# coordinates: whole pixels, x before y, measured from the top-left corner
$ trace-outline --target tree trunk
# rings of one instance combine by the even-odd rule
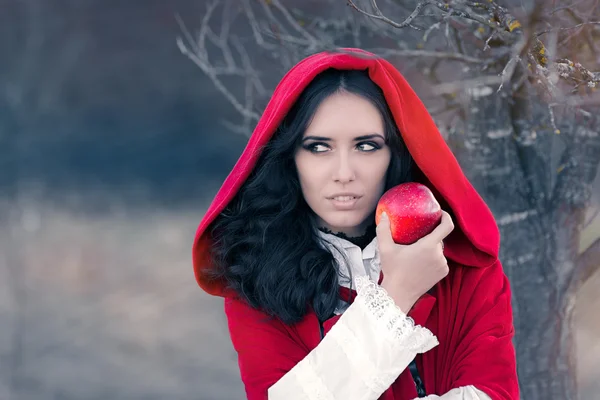
[[[583,194],[577,203],[566,204],[560,194],[567,191],[552,193],[560,188],[562,182],[571,182],[572,176],[554,184],[553,179],[555,148],[554,131],[549,128],[541,129],[547,116],[540,115],[539,109],[533,114],[522,108],[523,103],[514,103],[506,93],[478,90],[468,92],[464,128],[454,126],[450,131],[449,142],[471,181],[490,207],[498,222],[502,237],[500,258],[511,283],[516,334],[514,342],[518,356],[517,363],[522,398],[530,400],[543,399],[577,399],[573,313],[576,290],[574,279],[577,264],[579,235],[587,199]],[[521,107],[517,113],[514,107]]]

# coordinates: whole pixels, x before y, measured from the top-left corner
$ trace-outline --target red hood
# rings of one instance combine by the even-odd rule
[[[287,73],[276,88],[245,149],[215,197],[199,225],[193,245],[193,265],[196,278],[202,289],[212,295],[225,296],[224,283],[220,281],[207,282],[200,277],[200,271],[211,266],[209,254],[211,239],[207,228],[232,199],[250,174],[256,163],[261,149],[270,139],[283,119],[303,90],[316,75],[329,68],[345,70],[368,70],[370,77],[382,90],[404,141],[414,160],[424,176],[420,181],[432,189],[442,207],[452,214],[456,227],[445,242],[445,255],[461,265],[476,267],[486,267],[492,265],[498,256],[500,237],[497,225],[489,209],[467,179],[422,102],[404,78],[392,64],[365,51],[354,49],[346,49],[350,51],[336,53],[324,52],[313,55],[301,61]]]

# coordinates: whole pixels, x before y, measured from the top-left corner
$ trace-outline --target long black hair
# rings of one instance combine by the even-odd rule
[[[386,178],[386,190],[400,183],[412,180],[413,161],[400,136],[382,91],[369,77],[366,71],[328,69],[317,76],[305,89],[262,152],[252,173],[231,202],[210,227],[213,243],[212,256],[214,268],[207,272],[209,279],[221,279],[243,299],[251,305],[287,323],[299,322],[311,306],[321,321],[333,315],[338,299],[338,267],[331,252],[320,246],[315,215],[304,200],[294,160],[295,151],[299,148],[303,134],[321,102],[329,96],[341,91],[359,95],[368,100],[379,110],[384,119],[386,142],[391,149],[392,155]]]

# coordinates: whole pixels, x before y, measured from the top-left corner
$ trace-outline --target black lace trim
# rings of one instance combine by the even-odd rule
[[[341,232],[336,232],[338,233],[333,232],[327,228],[323,227],[319,227],[319,231],[320,230],[325,233],[332,234],[340,238],[347,240],[363,249],[375,238],[376,234],[376,225],[373,221],[373,224],[367,227],[365,234],[355,237],[348,237],[345,233]]]

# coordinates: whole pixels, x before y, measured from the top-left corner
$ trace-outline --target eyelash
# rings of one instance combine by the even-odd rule
[[[320,142],[315,142],[310,144],[303,146],[303,148],[315,154],[324,153],[324,151],[317,151],[314,149],[318,146],[322,146],[329,147],[326,143]],[[369,150],[364,150],[364,152],[368,153],[373,152],[380,149],[381,147],[375,142],[361,142],[357,144],[357,148],[359,146],[365,145],[369,145],[373,147],[373,149]]]

